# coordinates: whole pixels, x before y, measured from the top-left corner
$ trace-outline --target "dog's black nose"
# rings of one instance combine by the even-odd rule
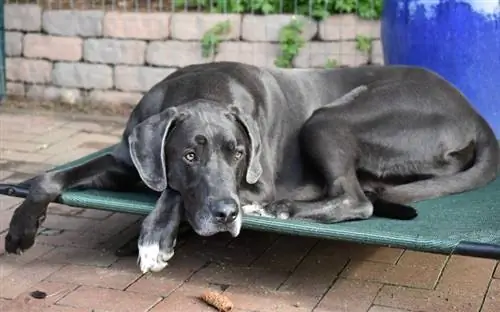
[[[233,199],[223,199],[214,202],[212,211],[213,215],[218,222],[223,223],[231,223],[237,218],[239,211],[237,202]]]

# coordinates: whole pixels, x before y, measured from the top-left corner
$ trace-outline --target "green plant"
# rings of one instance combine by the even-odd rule
[[[366,53],[370,53],[372,49],[372,43],[373,39],[363,35],[357,35],[356,38],[356,49],[359,51]]]
[[[231,25],[229,20],[225,20],[227,21],[220,22],[214,25],[213,27],[206,31],[201,40],[202,55],[205,59],[211,56],[215,57],[218,52],[219,43],[223,40],[222,36],[227,35],[231,30]]]
[[[191,9],[202,10],[205,12],[222,13],[233,13],[270,14],[295,14],[309,16],[317,20],[324,19],[330,15],[350,13],[366,19],[376,19],[380,17],[382,9],[383,0],[297,0],[293,1],[273,0],[174,0],[176,9],[181,10]]]
[[[295,18],[290,21],[290,23],[281,28],[279,35],[280,53],[276,59],[274,64],[278,67],[287,68],[293,67],[293,60],[298,54],[301,48],[305,45],[305,41],[302,35],[304,22]]]
[[[325,69],[329,69],[337,67],[339,65],[337,60],[333,59],[327,59],[327,60],[324,66]]]

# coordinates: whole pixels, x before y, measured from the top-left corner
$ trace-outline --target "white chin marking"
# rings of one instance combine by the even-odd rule
[[[149,244],[145,245],[138,245],[139,253],[138,260],[140,268],[142,273],[153,272],[158,272],[164,269],[168,265],[167,261],[173,258],[174,252],[167,253],[163,251],[160,251],[159,244]]]
[[[237,218],[234,222],[233,227],[228,230],[233,237],[238,237],[241,231],[242,223],[242,217],[241,213],[240,213]]]
[[[246,205],[242,206],[242,209],[245,215],[258,216],[266,217],[275,218],[272,214],[270,214],[266,211],[262,205],[256,204],[252,204],[250,205]]]

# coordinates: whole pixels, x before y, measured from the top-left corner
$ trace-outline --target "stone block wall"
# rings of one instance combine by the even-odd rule
[[[97,10],[43,10],[39,5],[7,4],[5,8],[5,29],[6,73],[8,94],[52,100],[61,100],[72,103],[86,100],[106,103],[135,105],[145,91],[181,66],[212,61],[236,61],[263,66],[274,66],[274,61],[279,53],[278,35],[281,28],[290,22],[293,17],[289,15],[271,15],[265,16],[230,14],[113,12]],[[353,15],[338,15],[319,22],[307,19],[303,34],[306,44],[294,61],[294,67],[323,67],[328,59],[333,59],[341,65],[354,66],[365,63],[369,60],[373,63],[383,63],[379,35],[379,22],[361,20]],[[207,30],[219,22],[230,20],[231,30],[220,45],[218,54],[212,59],[203,58],[200,41]],[[363,35],[374,39],[371,55],[356,50],[356,35]]]

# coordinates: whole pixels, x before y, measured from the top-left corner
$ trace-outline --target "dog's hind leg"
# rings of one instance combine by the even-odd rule
[[[42,174],[34,179],[31,185],[27,196],[18,208],[15,210],[11,220],[8,233],[5,239],[5,250],[9,253],[19,253],[33,246],[38,229],[45,219],[48,205],[53,201],[65,190],[74,186],[83,185],[87,182],[94,180],[94,184],[89,184],[96,187],[103,188],[116,186],[115,181],[119,180],[132,182],[133,179],[124,179],[134,172],[133,168],[128,168],[111,154],[106,154],[76,166]],[[94,179],[100,177],[97,181]]]
[[[375,214],[400,219],[411,219],[416,216],[416,212],[413,208],[405,206],[392,206],[391,209],[398,209],[397,213],[386,213],[388,210],[380,210],[381,214],[377,214],[377,209],[364,192],[356,175],[356,165],[359,154],[357,139],[346,124],[339,120],[332,120],[320,114],[314,114],[302,128],[300,136],[301,149],[306,161],[310,162],[322,174],[325,181],[327,191],[325,197],[314,201],[296,201],[282,200],[267,205],[266,210],[279,218],[287,215],[291,218],[311,219],[322,222],[331,223],[370,218],[374,213],[375,207]]]
[[[442,162],[452,168],[443,174],[428,179],[384,188],[379,194],[379,198],[395,203],[405,204],[473,190],[485,186],[498,177],[498,163],[500,156],[500,150],[497,141],[491,131],[479,134],[476,144],[455,150],[449,151],[443,156]],[[472,152],[473,147],[475,156],[472,164],[469,164]],[[468,164],[469,168],[462,168]]]
[[[173,258],[177,235],[183,212],[182,205],[182,199],[179,193],[171,189],[167,188],[161,195],[157,201],[154,209],[143,221],[139,238],[138,243],[139,254],[138,261],[141,270],[144,274],[149,271],[154,272],[159,272],[167,266],[167,261]]]

